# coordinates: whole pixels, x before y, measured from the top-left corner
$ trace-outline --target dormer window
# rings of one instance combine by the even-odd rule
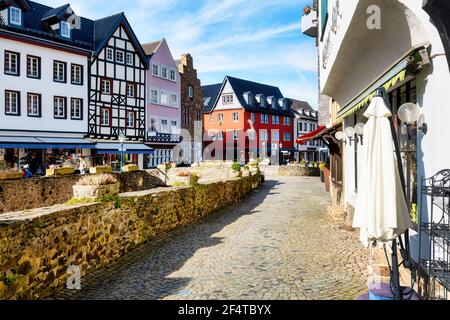
[[[71,37],[70,24],[68,22],[62,21],[61,20],[60,27],[60,33],[61,37],[68,39],[72,38]]]
[[[288,108],[288,101],[285,99],[284,98],[283,102],[282,106],[283,104],[283,109],[287,110]]]
[[[15,7],[11,7],[9,11],[9,17],[10,15],[9,21],[10,19],[10,24],[18,26],[21,26],[22,24],[22,12],[20,8]]]
[[[266,106],[266,99],[264,95],[261,95],[260,102],[262,108],[265,108]]]

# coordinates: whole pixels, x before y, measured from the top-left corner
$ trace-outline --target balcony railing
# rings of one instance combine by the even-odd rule
[[[182,139],[181,140],[181,135],[175,134],[160,133],[155,131],[149,131],[147,134],[147,140],[148,142],[159,143],[180,143]]]
[[[304,15],[302,18],[302,33],[308,36],[313,37],[317,37],[318,33],[318,22],[317,11],[311,11],[308,15]]]

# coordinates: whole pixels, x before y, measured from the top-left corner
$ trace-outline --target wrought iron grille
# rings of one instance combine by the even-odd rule
[[[425,299],[430,300],[448,300],[450,288],[450,170],[443,170],[431,178],[423,180],[422,185],[422,205],[420,215],[420,244],[419,255],[421,271],[419,274],[419,283],[421,296]]]

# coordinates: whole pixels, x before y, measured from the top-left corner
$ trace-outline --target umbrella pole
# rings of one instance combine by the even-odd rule
[[[398,257],[397,244],[397,240],[395,239],[392,244],[392,267],[391,282],[391,286],[393,294],[394,300],[403,300],[402,295],[400,284],[399,268]]]

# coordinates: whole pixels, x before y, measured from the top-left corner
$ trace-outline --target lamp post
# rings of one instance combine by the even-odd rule
[[[124,148],[123,148],[125,140],[126,140],[126,136],[124,132],[125,131],[121,131],[121,133],[119,135],[119,141],[121,146],[120,151],[120,173],[124,172],[123,171],[123,156]]]

